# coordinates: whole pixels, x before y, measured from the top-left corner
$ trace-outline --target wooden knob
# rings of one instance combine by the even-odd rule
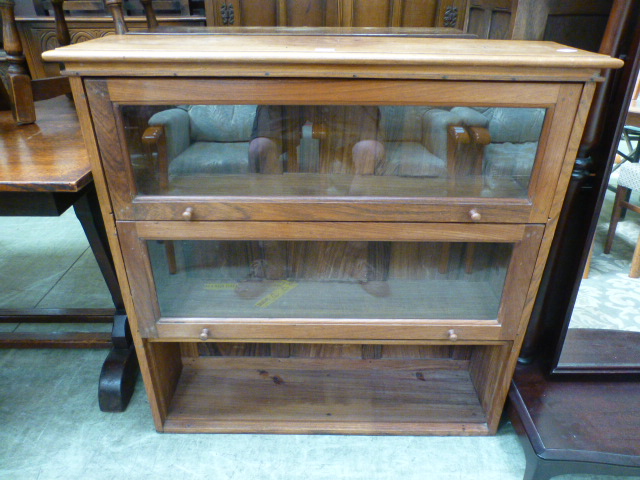
[[[182,214],[182,218],[186,221],[188,221],[192,220],[193,212],[193,208],[188,206]]]
[[[458,338],[458,336],[453,329],[452,329],[448,331],[448,337],[450,341],[456,341]]]
[[[469,214],[472,221],[476,222],[480,221],[482,217],[480,213],[475,209],[473,209],[469,211]]]
[[[204,328],[200,334],[199,337],[202,341],[206,341],[209,337],[209,329],[205,328]]]

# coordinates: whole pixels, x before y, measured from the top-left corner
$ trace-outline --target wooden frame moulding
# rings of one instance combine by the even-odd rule
[[[493,40],[489,41],[477,40],[472,43],[464,39],[445,39],[431,38],[427,44],[420,38],[390,36],[382,37],[368,37],[365,43],[358,38],[341,37],[339,44],[330,36],[271,36],[266,35],[222,35],[204,39],[197,35],[182,35],[179,44],[167,35],[135,35],[123,42],[118,38],[105,38],[93,43],[45,53],[42,57],[48,61],[65,62],[67,75],[129,76],[132,70],[131,65],[135,65],[136,76],[162,76],[171,71],[184,77],[240,76],[261,77],[265,76],[298,77],[423,78],[462,80],[488,78],[509,81],[581,81],[598,79],[601,68],[620,68],[620,60],[573,49],[562,50],[560,45],[552,42],[527,42],[525,56],[522,42]]]
[[[320,220],[391,220],[399,218],[420,221],[470,221],[468,213],[471,208],[482,208],[484,214],[481,221],[545,223],[549,217],[550,200],[561,166],[561,147],[569,134],[565,121],[575,116],[581,85],[510,84],[493,82],[449,82],[444,90],[442,82],[403,80],[324,80],[322,84],[333,88],[310,89],[318,80],[296,79],[238,79],[234,80],[164,79],[147,81],[124,79],[109,79],[105,87],[105,80],[87,80],[87,89],[96,109],[105,109],[97,130],[99,142],[105,145],[103,156],[118,218],[128,220],[171,219],[163,216],[180,208],[172,197],[138,196],[126,144],[122,136],[121,118],[117,111],[118,104],[230,103],[232,97],[234,103],[302,103],[353,104],[353,98],[365,98],[357,104],[393,104],[397,94],[406,105],[424,104],[437,106],[448,105],[480,106],[485,105],[548,108],[548,114],[544,127],[537,159],[546,154],[545,149],[550,147],[553,161],[535,163],[529,188],[529,199],[417,198],[395,198],[373,197],[342,199],[331,198],[305,199],[311,215]],[[194,197],[200,220],[221,219],[240,208],[242,217],[263,220],[278,220],[294,214],[291,205],[298,205],[302,199],[295,197],[207,197]],[[562,115],[555,114],[555,102],[563,102]],[[115,120],[109,118],[110,102],[114,102]],[[398,208],[386,204],[402,203],[404,212],[400,217]],[[316,92],[315,97],[307,99],[308,92]],[[122,152],[113,147],[120,144]]]
[[[211,340],[248,341],[260,338],[275,341],[286,339],[319,340],[353,340],[358,338],[368,340],[429,340],[446,341],[454,329],[459,340],[511,340],[517,329],[526,298],[526,290],[520,287],[530,282],[544,227],[537,225],[436,224],[409,224],[325,222],[117,222],[117,228],[131,282],[131,290],[142,337],[176,341],[192,341],[198,338],[204,327],[211,331]],[[515,243],[503,288],[502,301],[496,320],[381,319],[367,319],[233,318],[163,318],[158,303],[155,284],[145,240],[185,240],[255,240],[394,241],[453,241],[476,242]]]
[[[182,364],[177,345],[168,343],[163,345],[150,344],[141,337],[138,327],[139,323],[130,293],[130,285],[121,249],[118,240],[110,193],[108,189],[100,152],[96,139],[95,121],[83,80],[79,78],[69,78],[85,144],[90,162],[109,243],[128,318],[140,369],[145,385],[156,430],[161,430],[169,403],[182,368]]]
[[[586,82],[581,92],[570,135],[564,153],[563,166],[552,199],[549,217],[540,246],[540,253],[537,257],[524,308],[520,318],[518,330],[514,338],[513,347],[504,366],[504,374],[498,378],[500,382],[498,386],[499,398],[505,399],[509,390],[511,380],[517,364],[519,354],[533,309],[535,300],[549,254],[565,195],[567,189],[582,136],[583,130],[586,123],[596,86],[595,82]],[[490,428],[497,428],[500,418],[494,418],[490,420]]]

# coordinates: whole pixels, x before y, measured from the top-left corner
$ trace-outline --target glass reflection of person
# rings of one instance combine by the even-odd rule
[[[322,131],[320,146],[320,164],[318,168],[319,173],[375,174],[376,168],[383,163],[385,154],[383,145],[379,140],[379,127],[380,113],[378,107],[364,106],[268,106],[260,105],[257,110],[254,122],[249,149],[249,157],[250,171],[257,173],[282,173],[287,168],[283,165],[282,156],[290,145],[296,146],[300,141],[303,124],[310,122],[314,127],[314,132]]]
[[[287,170],[283,162],[283,153],[299,144],[303,125],[309,121],[321,134],[318,173],[337,174],[374,175],[385,159],[385,150],[379,139],[380,110],[376,107],[366,106],[258,106],[253,127],[249,151],[250,171],[254,173],[279,174]],[[261,272],[253,272],[248,281],[240,284],[238,294],[244,297],[254,296],[263,291],[259,284],[261,278],[272,279],[287,277],[313,279],[317,281],[357,281],[366,292],[374,296],[386,296],[390,294],[386,279],[387,268],[373,267],[371,256],[378,257],[370,250],[368,242],[313,242],[289,248],[278,242],[259,242]],[[375,258],[373,263],[381,264]]]

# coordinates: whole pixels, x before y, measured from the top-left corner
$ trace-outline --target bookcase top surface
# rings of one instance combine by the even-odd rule
[[[410,77],[471,78],[543,79],[586,80],[597,78],[601,69],[622,67],[622,61],[608,56],[576,49],[551,42],[483,40],[463,38],[440,38],[398,35],[339,35],[335,34],[313,35],[287,34],[268,35],[261,32],[249,35],[227,34],[158,34],[109,36],[45,52],[42,57],[47,61],[65,62],[67,75],[128,76],[242,76],[253,75],[296,76],[373,76]]]

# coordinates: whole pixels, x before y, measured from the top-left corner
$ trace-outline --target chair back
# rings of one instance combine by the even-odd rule
[[[196,105],[188,107],[190,122],[190,136],[192,141],[201,142],[250,142],[253,124],[256,112],[256,105]]]
[[[36,80],[32,80],[29,73],[15,18],[15,0],[0,0],[0,13],[2,20],[2,29],[3,43],[8,64],[7,75],[9,102],[15,119],[18,124],[27,124],[36,122],[35,106],[34,102],[51,98],[70,93],[70,85],[67,77],[55,77]],[[61,46],[70,44],[70,37],[64,14],[63,6],[64,0],[51,0],[56,22],[56,34],[58,42]]]
[[[117,34],[122,35],[127,33],[128,29],[125,22],[125,12],[123,0],[103,0],[113,19],[115,28]],[[143,7],[147,22],[147,26],[150,30],[158,27],[158,23],[153,3],[151,0],[139,0]],[[159,2],[163,4],[167,2]]]

